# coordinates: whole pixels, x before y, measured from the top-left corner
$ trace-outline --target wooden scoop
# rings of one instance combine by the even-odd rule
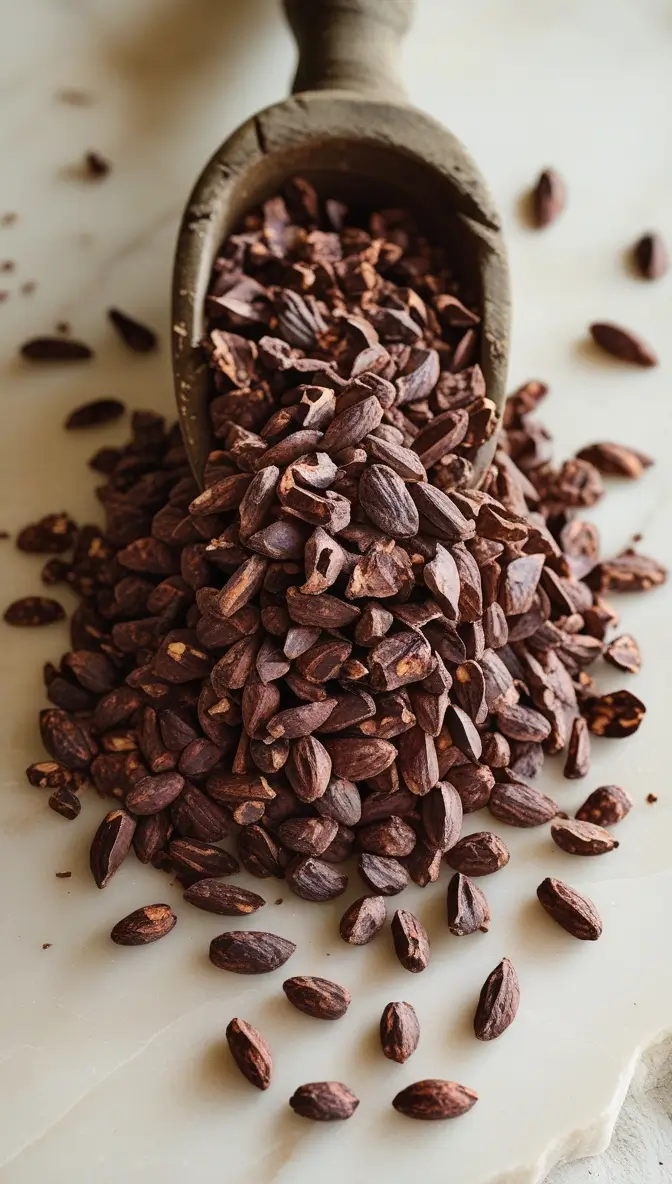
[[[400,43],[412,16],[413,0],[283,0],[300,52],[292,96],[254,115],[226,140],[207,164],[193,190],[180,226],[173,281],[173,372],[178,410],[186,448],[197,480],[201,483],[206,457],[214,445],[208,410],[212,382],[202,347],[205,297],[218,248],[247,212],[277,192],[292,176],[305,175],[322,195],[377,208],[403,205],[414,213],[430,239],[449,245],[465,279],[480,293],[482,318],[481,363],[489,397],[500,409],[504,401],[509,347],[509,288],[506,255],[497,214],[485,183],[463,145],[436,121],[407,104],[399,76]],[[493,453],[494,436],[479,452],[474,469],[478,482]]]

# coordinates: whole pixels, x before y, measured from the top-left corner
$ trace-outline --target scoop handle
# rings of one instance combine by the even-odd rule
[[[368,96],[402,102],[406,98],[400,72],[401,42],[411,23],[415,0],[283,0],[285,11],[299,49],[299,60],[292,88],[293,93],[314,90],[349,90]]]

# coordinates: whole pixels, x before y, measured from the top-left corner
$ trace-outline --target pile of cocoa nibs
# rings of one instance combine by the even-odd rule
[[[129,853],[178,877],[190,905],[226,916],[247,916],[265,905],[264,897],[226,881],[242,867],[261,880],[275,876],[304,901],[324,902],[344,894],[353,870],[365,890],[340,919],[340,937],[357,946],[371,941],[386,925],[386,898],[401,893],[410,880],[427,887],[448,867],[448,928],[458,937],[489,929],[489,903],[477,880],[506,867],[510,852],[486,819],[516,827],[548,826],[554,844],[577,857],[607,853],[618,845],[609,830],[633,805],[623,788],[605,785],[592,792],[573,820],[532,783],[548,755],[561,755],[567,779],[589,773],[591,734],[619,739],[637,731],[646,707],[628,688],[599,695],[587,670],[602,659],[629,677],[641,664],[635,640],[615,633],[618,618],[605,593],[647,591],[666,580],[664,568],[634,550],[600,559],[597,528],[577,515],[603,496],[602,473],[634,479],[652,462],[629,447],[598,442],[556,468],[550,460],[548,434],[534,415],[547,387],[530,381],[508,399],[492,463],[478,489],[471,488],[478,451],[500,426],[480,371],[479,306],[451,269],[450,253],[427,242],[406,212],[386,209],[359,220],[338,200],[320,201],[308,181],[296,179],[230,236],[217,260],[207,301],[207,350],[214,388],[210,411],[216,441],[199,491],[178,432],[153,413],[135,413],[127,446],[101,449],[90,463],[106,480],[98,490],[106,525],[79,527],[63,513],[26,527],[17,542],[24,550],[51,555],[42,572],[46,584],[66,583],[82,597],[71,621],[71,650],[44,671],[49,706],[39,717],[48,758],[27,769],[31,784],[49,788],[52,809],[74,819],[85,782],[113,803],[91,842],[90,871],[103,888]],[[295,944],[274,933],[228,929],[210,943],[213,965],[242,975],[274,971],[293,955]],[[515,1017],[520,993],[515,968],[505,958],[488,977],[475,1008],[474,1035],[485,1041],[499,1036]],[[416,1119],[448,1118],[470,1110],[477,1095],[453,1081],[417,1081],[394,1098],[395,1109]],[[549,917],[578,939],[596,940],[603,926],[592,902],[551,876],[537,890]],[[351,998],[345,988],[315,976],[286,980],[288,1001],[311,1016],[332,1020],[344,1016]],[[298,1114],[317,1120],[348,1119],[359,1103],[345,1084],[320,1081],[299,1087],[290,1102]],[[237,1017],[226,1030],[231,1052],[246,1078],[263,1090],[271,1083],[271,1053],[259,1032]],[[420,1024],[411,1004],[390,1003],[381,1017],[382,1053],[403,1063],[419,1044]],[[390,927],[401,966],[420,973],[430,962],[430,939],[414,914],[399,908]],[[169,933],[177,919],[167,904],[137,909],[111,933],[119,944],[145,944]],[[11,606],[5,617],[13,624],[44,624],[63,615],[57,601],[35,596]],[[462,837],[463,814],[485,810],[483,829]],[[219,845],[231,837],[235,855]]]

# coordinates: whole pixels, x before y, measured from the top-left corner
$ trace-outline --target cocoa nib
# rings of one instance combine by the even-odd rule
[[[387,1004],[383,1011],[380,1022],[380,1037],[383,1054],[389,1059],[402,1064],[411,1056],[418,1046],[420,1035],[420,1027],[417,1015],[412,1005],[405,1002]]]
[[[212,940],[210,947],[210,959],[217,968],[240,974],[251,975],[267,973],[276,969],[283,965],[295,951],[296,947],[291,941],[271,933],[260,931],[229,931]]]
[[[234,1018],[227,1025],[226,1038],[232,1056],[238,1068],[251,1084],[262,1090],[267,1089],[271,1083],[272,1071],[272,1057],[269,1046],[256,1029],[242,1019]]]
[[[341,1121],[352,1117],[360,1102],[348,1088],[340,1082],[327,1081],[311,1083],[298,1087],[288,1102],[296,1114],[302,1117],[321,1122]]]
[[[157,904],[139,908],[117,923],[112,929],[111,938],[115,944],[128,946],[145,945],[160,939],[172,930],[176,924],[177,918],[168,905],[162,904]]]
[[[515,969],[509,959],[504,958],[487,978],[481,991],[474,1019],[474,1032],[479,1040],[492,1040],[501,1035],[510,1025],[516,1016],[520,999],[519,983]]]
[[[297,1009],[314,1018],[326,1020],[336,1020],[344,1015],[351,1001],[351,997],[347,989],[329,980],[318,977],[302,976],[288,979],[283,984],[283,989],[288,999]]]
[[[584,940],[598,940],[602,931],[602,922],[592,902],[565,883],[557,879],[547,878],[538,886],[537,893],[539,901],[552,919],[574,937]]]
[[[425,1079],[407,1087],[395,1096],[392,1104],[396,1110],[408,1117],[428,1121],[443,1120],[459,1117],[471,1109],[478,1099],[478,1095],[473,1091],[455,1082],[436,1079]]]

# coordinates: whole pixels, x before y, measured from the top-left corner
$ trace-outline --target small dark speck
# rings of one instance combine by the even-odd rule
[[[37,286],[35,281],[26,281],[21,285],[20,290],[23,295],[28,295],[32,294],[35,290]]]
[[[642,533],[638,532],[632,536],[632,541],[636,543],[640,542],[641,541],[643,537]]]
[[[1,530],[0,531],[0,540],[5,540],[10,538],[11,537],[10,532],[7,531],[3,529]]]
[[[44,950],[51,948],[52,948],[52,943],[43,943],[42,948]]]
[[[655,804],[658,800],[658,795],[651,793],[649,793],[646,798],[647,804]]]
[[[0,261],[0,272],[6,273],[13,272],[15,269],[16,265],[14,261],[9,259]]]
[[[58,334],[67,335],[71,332],[71,327],[68,321],[58,321],[55,326],[55,330]]]
[[[283,898],[279,898],[275,900],[275,905],[281,905],[283,902]]]
[[[327,952],[326,956],[330,956],[330,952]]]
[[[9,226],[15,223],[18,219],[18,215],[14,212],[7,212],[0,217],[0,225],[5,226]]]
[[[85,175],[92,179],[100,179],[108,175],[111,169],[110,163],[101,154],[96,151],[89,151],[84,155],[83,167]]]
[[[0,290],[0,302],[3,302],[7,300],[9,296],[9,292],[6,290]]]
[[[95,100],[92,93],[74,88],[62,88],[56,92],[55,97],[57,101],[73,106],[91,106]]]
[[[55,874],[57,878],[66,879],[72,876],[72,871],[65,871],[63,872],[56,872]]]

